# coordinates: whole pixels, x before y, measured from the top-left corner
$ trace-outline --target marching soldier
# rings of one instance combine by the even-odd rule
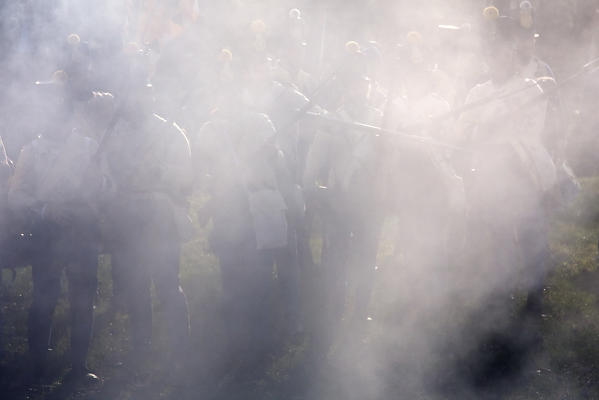
[[[28,336],[29,350],[35,370],[34,374],[37,379],[42,376],[45,357],[48,350],[52,316],[60,294],[60,282],[63,268],[69,281],[69,297],[71,317],[71,367],[70,378],[98,382],[98,377],[87,370],[86,359],[92,331],[93,307],[97,284],[97,273],[99,246],[97,205],[95,201],[100,188],[101,179],[92,159],[97,149],[97,141],[75,127],[77,116],[73,111],[74,103],[66,90],[65,75],[62,71],[55,73],[55,79],[44,88],[55,93],[47,99],[44,133],[22,149],[10,187],[8,198],[12,210],[21,217],[33,238],[35,251],[32,256],[33,298],[28,321]]]
[[[448,149],[403,141],[392,141],[385,171],[390,177],[386,195],[388,206],[398,218],[396,254],[402,254],[407,267],[430,272],[435,271],[434,276],[441,278],[442,272],[448,271],[448,264],[451,259],[450,254],[455,255],[461,250],[460,227],[465,211],[463,183],[461,178],[457,176],[450,164]],[[419,64],[411,64],[404,67],[404,84],[406,95],[393,100],[394,115],[393,128],[401,131],[418,128],[418,135],[443,142],[448,140],[449,123],[433,124],[433,120],[450,112],[450,104],[439,94],[440,84],[439,71]]]
[[[0,225],[5,226],[2,222],[4,222],[6,217],[7,209],[8,182],[11,175],[12,169],[7,156],[3,141],[0,135]],[[3,231],[0,235],[0,241],[2,241]]]
[[[309,151],[304,177],[304,189],[310,205],[324,208],[325,227],[325,244],[323,250],[323,265],[326,271],[328,296],[327,305],[327,320],[339,322],[345,313],[345,305],[348,294],[346,286],[355,291],[352,320],[359,325],[366,324],[374,275],[379,233],[382,221],[382,215],[377,188],[380,138],[370,133],[354,129],[346,130],[333,126],[317,134]],[[382,118],[382,112],[369,106],[368,100],[369,80],[363,74],[361,69],[354,66],[353,70],[344,72],[339,85],[345,87],[336,114],[340,119],[380,126]]]
[[[6,267],[12,267],[12,265],[7,265],[5,264],[10,257],[12,250],[9,243],[8,244],[9,232],[7,227],[8,221],[8,207],[7,203],[8,189],[8,183],[11,172],[11,168],[9,162],[1,136],[0,137],[0,226],[2,227],[0,231],[0,257],[3,261],[0,265],[0,271]],[[0,334],[0,356],[2,353],[3,338]],[[0,329],[3,329],[3,322],[1,314],[0,317]]]
[[[481,269],[481,279],[493,277],[493,284],[500,292],[481,300],[492,303],[508,297],[506,291],[512,290],[517,285],[530,292],[526,310],[540,316],[539,297],[530,295],[542,291],[542,283],[547,270],[548,252],[547,225],[544,207],[544,198],[555,182],[556,170],[549,153],[543,143],[542,138],[548,107],[548,101],[539,85],[526,74],[522,60],[519,56],[515,44],[519,36],[528,34],[516,21],[508,17],[499,17],[496,21],[496,28],[490,44],[493,51],[489,61],[491,80],[477,86],[470,91],[466,103],[470,104],[483,99],[491,99],[483,106],[463,113],[458,122],[463,141],[471,151],[471,163],[464,177],[470,210],[469,231],[469,247],[476,250],[471,263]],[[473,286],[489,284],[489,282],[472,282]],[[494,315],[497,327],[500,316]],[[535,334],[526,329],[523,334]]]
[[[301,261],[309,264],[311,260],[308,241],[304,231],[304,216],[305,206],[301,186],[301,174],[304,162],[307,137],[306,126],[298,122],[298,112],[310,102],[292,83],[273,80],[272,71],[264,58],[258,57],[250,62],[248,79],[244,80],[245,85],[246,105],[251,112],[265,113],[275,129],[275,134],[272,138],[273,148],[282,153],[278,161],[286,165],[273,165],[280,173],[280,179],[285,175],[284,192],[287,208],[288,236],[287,252],[277,252],[277,269],[279,273],[279,282],[286,289],[281,292],[288,294],[283,302],[288,319],[286,328],[295,333],[301,328],[299,320],[299,306],[300,267],[305,265]]]
[[[143,61],[132,56],[130,68],[120,99],[119,115],[111,135],[103,140],[103,164],[112,190],[106,203],[107,242],[111,256],[113,272],[122,289],[123,301],[129,315],[133,352],[132,357],[134,362],[139,362],[149,354],[152,335],[152,304],[150,292],[152,281],[155,286],[168,326],[169,359],[175,367],[179,366],[185,354],[189,337],[189,327],[187,303],[179,281],[180,244],[191,237],[191,225],[187,215],[186,197],[190,193],[192,184],[190,147],[184,132],[174,123],[151,113],[151,87],[147,83]]]
[[[289,223],[289,211],[294,189],[293,179],[287,170],[283,153],[275,146],[275,127],[265,114],[258,113],[242,102],[237,88],[231,88],[210,120],[204,124],[194,141],[194,161],[199,185],[210,197],[203,214],[214,223],[209,237],[211,250],[218,256],[223,290],[223,315],[228,337],[225,370],[242,379],[250,374],[263,372],[272,349],[274,325],[273,271],[276,262],[277,280],[281,288],[285,328],[299,324],[299,297],[297,279],[292,276],[299,271],[294,263],[295,239]]]

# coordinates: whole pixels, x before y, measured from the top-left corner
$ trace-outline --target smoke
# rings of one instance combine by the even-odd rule
[[[537,86],[498,105],[494,102],[459,113],[466,103],[486,99],[488,94],[470,90],[490,80],[499,85],[525,66],[513,64],[492,36],[481,10],[490,3],[519,21],[517,2],[433,1],[417,4],[407,1],[154,1],[33,1],[7,2],[0,7],[0,64],[2,137],[9,157],[17,161],[21,148],[47,129],[52,100],[34,82],[52,80],[54,71],[66,70],[69,94],[74,100],[91,91],[111,92],[112,105],[79,124],[100,140],[116,109],[127,106],[178,123],[191,143],[196,171],[196,199],[222,195],[214,176],[228,178],[240,169],[249,177],[239,196],[251,190],[272,154],[254,149],[275,142],[293,164],[286,178],[294,199],[305,196],[308,217],[296,224],[298,238],[307,231],[316,266],[303,268],[301,278],[289,278],[299,293],[305,330],[297,329],[307,345],[305,386],[298,390],[310,398],[384,399],[504,398],[528,385],[540,367],[540,322],[529,316],[521,317],[529,294],[543,290],[543,281],[553,266],[542,258],[549,224],[540,211],[543,202],[533,188],[548,172],[546,167],[531,179],[518,158],[531,149],[519,148],[515,156],[471,146],[470,138],[532,133],[538,107],[560,114],[560,133],[576,133],[570,144],[550,143],[550,152],[561,153],[554,161],[569,161],[585,175],[597,171],[588,154],[589,126],[596,128],[596,77],[585,76],[559,89],[560,109],[551,109],[551,98],[531,107]],[[558,85],[598,53],[597,12],[592,2],[533,2],[537,36],[535,54],[552,66]],[[246,272],[243,279],[211,294],[223,303],[236,300],[231,292],[265,297],[244,305],[250,314],[265,317],[263,331],[247,333],[256,336],[273,327],[263,314],[293,295],[272,289],[283,280],[266,284]],[[201,228],[202,241],[211,234],[242,235],[244,214],[235,214],[245,200],[229,197],[226,202],[196,208],[196,226],[203,212],[214,222]],[[345,175],[329,179],[335,163],[348,154],[358,159],[346,163],[344,169],[376,168],[374,179],[357,175],[364,185],[342,197],[334,197]],[[282,268],[280,254],[266,251],[263,279],[272,279],[273,265]],[[151,84],[144,101],[134,102],[127,96],[129,85]],[[334,124],[337,119],[382,127],[380,134]],[[204,358],[210,362],[230,344],[226,334],[210,341],[217,349]],[[225,143],[217,130],[224,119],[240,135]],[[232,210],[223,226],[217,226],[217,210]],[[198,354],[191,362],[199,371],[211,370]],[[350,135],[356,148],[348,149],[339,136]],[[271,122],[247,114],[267,113]],[[352,113],[367,103],[373,110]],[[269,349],[262,337],[254,345]],[[506,92],[522,90],[521,86],[505,87]],[[334,301],[341,302],[341,311],[332,310]],[[241,258],[233,262],[263,263]],[[327,150],[314,155],[319,144]],[[302,183],[302,193],[292,192]],[[183,282],[187,291],[196,288]]]

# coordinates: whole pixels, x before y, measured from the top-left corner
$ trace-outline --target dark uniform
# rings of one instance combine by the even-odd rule
[[[497,336],[512,334],[518,352],[533,349],[539,337],[537,326],[540,315],[539,303],[547,268],[549,251],[544,200],[547,193],[556,182],[556,169],[542,139],[549,99],[541,97],[542,89],[530,76],[515,54],[513,41],[518,29],[510,19],[498,21],[498,33],[493,43],[494,51],[490,63],[492,79],[473,88],[467,97],[466,105],[483,99],[497,98],[483,106],[463,113],[459,119],[460,129],[471,152],[471,162],[464,179],[469,210],[468,248],[471,254],[470,264],[477,269],[467,276],[472,288],[489,287],[479,298],[480,308],[476,313],[476,324],[490,340]],[[511,319],[509,315],[512,308],[510,293],[516,288],[523,289],[530,294],[524,318]],[[496,353],[489,356],[505,357],[510,355]]]
[[[339,321],[344,314],[348,286],[355,291],[353,307],[353,320],[362,324],[367,320],[374,275],[379,234],[383,217],[377,192],[378,182],[378,156],[380,139],[368,132],[355,129],[341,129],[336,126],[318,134],[313,142],[308,155],[304,177],[304,186],[308,198],[317,199],[311,203],[324,207],[323,216],[326,222],[323,262],[327,277],[328,302],[328,320]],[[366,95],[368,82],[362,78],[349,84],[342,106],[336,112],[340,119],[380,126],[382,113],[368,105]],[[322,184],[328,188],[323,191],[319,189]]]
[[[121,119],[117,122],[113,135],[107,140],[103,162],[113,191],[107,204],[108,248],[112,256],[112,264],[124,301],[129,313],[132,343],[135,357],[147,355],[152,337],[152,304],[150,290],[153,282],[167,322],[170,347],[176,359],[184,356],[189,336],[189,326],[187,304],[179,279],[180,245],[183,240],[189,239],[186,196],[190,193],[192,183],[190,149],[184,133],[177,125],[154,114],[147,113],[134,105],[125,111]]]
[[[273,143],[283,156],[280,161],[284,163],[278,170],[289,174],[284,180],[284,195],[287,201],[288,237],[287,251],[277,253],[277,270],[279,274],[279,282],[283,289],[280,293],[286,293],[285,298],[281,301],[287,315],[290,316],[288,328],[293,332],[301,328],[298,317],[300,313],[300,299],[288,297],[299,293],[300,279],[300,268],[312,265],[312,261],[305,224],[305,205],[301,185],[302,174],[308,147],[313,135],[309,126],[299,121],[298,113],[309,104],[309,100],[291,83],[273,80],[273,71],[263,58],[257,57],[250,69],[250,79],[247,85],[245,104],[254,112],[265,113],[273,124],[276,134],[273,138]]]
[[[287,172],[282,153],[273,145],[274,127],[266,115],[235,110],[235,114],[217,115],[203,126],[194,142],[194,157],[201,187],[211,196],[206,211],[213,223],[210,239],[210,247],[219,260],[223,290],[223,316],[228,336],[226,366],[229,372],[260,372],[272,349],[274,320],[273,275],[275,262],[277,267],[277,274],[282,286],[283,301],[287,310],[298,310],[297,280],[285,275],[297,273],[297,269],[288,268],[290,254],[289,243],[293,241],[288,222],[288,186],[293,186],[292,180]],[[286,315],[289,319],[297,321],[297,315]],[[230,365],[236,360],[243,360],[241,365]]]
[[[0,226],[2,227],[0,231],[0,257],[3,261],[0,265],[0,271],[6,267],[12,267],[12,265],[5,264],[11,250],[8,246],[10,246],[8,242],[9,232],[7,228],[8,218],[8,206],[7,202],[8,188],[8,182],[11,172],[11,170],[2,139],[0,136]],[[3,338],[0,334],[0,357],[3,352]],[[3,330],[3,320],[0,314],[0,330]]]
[[[26,221],[28,230],[33,235],[34,249],[32,264],[33,286],[33,301],[29,315],[28,334],[29,349],[36,367],[41,369],[49,343],[52,316],[60,293],[60,279],[64,268],[69,281],[69,294],[71,318],[71,358],[74,375],[83,375],[86,370],[85,362],[92,330],[93,306],[97,284],[97,257],[99,252],[96,209],[94,199],[100,187],[99,173],[92,160],[97,148],[96,141],[71,129],[69,111],[65,109],[54,109],[53,120],[48,122],[47,134],[42,135],[23,148],[19,157],[9,193],[9,202],[14,212]]]
[[[3,228],[0,232],[0,251],[3,257],[7,249],[5,247],[8,234],[8,230],[6,227],[8,220],[8,205],[7,200],[9,179],[12,171],[5,149],[4,144],[0,136],[0,224]],[[0,265],[0,268],[7,267],[10,265]]]

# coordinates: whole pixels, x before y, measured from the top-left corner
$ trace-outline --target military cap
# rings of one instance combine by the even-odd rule
[[[519,8],[519,14],[520,24],[523,28],[528,29],[532,29],[534,22],[533,10],[533,6],[529,0],[525,0],[520,3]]]
[[[80,36],[79,35],[75,33],[72,33],[67,36],[67,43],[72,46],[76,46],[80,44],[81,42]]]
[[[266,25],[263,20],[259,19],[256,19],[250,22],[250,29],[252,33],[257,34],[264,34],[266,31]]]
[[[300,10],[296,8],[291,8],[293,9],[290,9],[288,14],[290,19],[299,20],[303,17],[301,17],[301,12]]]
[[[500,15],[499,10],[494,6],[488,6],[483,9],[483,17],[488,20],[493,20],[497,19]]]

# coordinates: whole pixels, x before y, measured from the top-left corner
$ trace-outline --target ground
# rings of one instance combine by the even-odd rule
[[[432,392],[422,385],[409,382],[415,370],[403,371],[400,363],[387,362],[385,371],[378,371],[379,363],[368,363],[386,344],[397,347],[385,333],[372,328],[360,344],[351,346],[352,352],[340,352],[334,348],[320,359],[328,368],[317,369],[318,358],[311,355],[310,338],[306,335],[284,344],[265,366],[265,374],[251,380],[239,382],[230,377],[213,378],[209,371],[223,349],[223,329],[219,316],[220,289],[218,263],[208,250],[205,231],[200,226],[196,239],[184,246],[181,271],[181,279],[190,307],[193,336],[192,351],[181,370],[168,369],[161,356],[163,349],[161,339],[154,343],[154,355],[147,360],[148,375],[134,378],[122,364],[129,345],[126,332],[127,319],[112,302],[109,256],[100,258],[99,285],[94,336],[89,358],[89,366],[105,379],[101,387],[72,388],[60,383],[67,370],[63,360],[68,347],[68,304],[64,296],[56,310],[50,358],[50,373],[45,384],[27,384],[27,373],[30,367],[26,360],[26,313],[31,300],[30,268],[18,269],[13,277],[11,271],[3,271],[0,292],[0,305],[2,320],[2,340],[0,368],[0,391],[3,399],[180,399],[201,397],[219,399],[296,399],[356,397],[344,389],[339,376],[343,376],[344,361],[361,360],[360,366],[348,372],[366,387],[377,382],[374,377],[385,376],[387,380],[382,393],[363,392],[363,398],[408,398],[438,400],[470,397],[450,388]],[[471,398],[534,399],[599,399],[599,271],[597,267],[597,242],[599,231],[599,178],[583,179],[583,190],[574,204],[556,213],[552,220],[551,241],[553,270],[545,288],[541,347],[530,356],[518,374],[502,382],[500,387]],[[158,317],[155,327],[157,338],[163,337],[165,328]],[[341,338],[335,346],[344,346]],[[156,304],[156,312],[160,317],[160,309]]]

